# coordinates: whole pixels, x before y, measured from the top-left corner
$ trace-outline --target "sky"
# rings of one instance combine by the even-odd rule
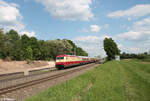
[[[5,32],[13,29],[17,30],[20,35],[26,34],[30,37],[34,36],[41,40],[69,39],[75,42],[79,46],[89,53],[89,56],[95,56],[99,55],[103,57],[106,55],[103,48],[103,41],[105,37],[112,38],[116,42],[121,52],[136,53],[146,52],[150,51],[150,0],[0,0],[0,28],[3,28]]]

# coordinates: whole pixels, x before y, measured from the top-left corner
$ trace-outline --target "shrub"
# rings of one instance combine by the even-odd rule
[[[5,61],[12,61],[11,57],[7,56],[4,60]]]

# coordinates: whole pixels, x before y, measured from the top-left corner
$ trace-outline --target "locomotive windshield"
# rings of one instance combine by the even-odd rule
[[[58,57],[55,59],[59,60],[64,59],[64,57]]]

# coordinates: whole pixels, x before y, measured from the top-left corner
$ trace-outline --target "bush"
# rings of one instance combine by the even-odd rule
[[[11,57],[7,56],[4,60],[5,61],[12,61]]]
[[[26,60],[27,64],[35,63],[34,62],[34,61],[29,59]]]

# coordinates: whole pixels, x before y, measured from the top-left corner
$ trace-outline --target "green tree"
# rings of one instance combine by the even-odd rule
[[[14,60],[24,60],[24,58],[23,53],[21,40],[17,40],[19,41],[16,41],[13,47],[15,49],[12,49],[10,53],[11,55],[11,59]]]
[[[89,55],[81,48],[76,46],[74,42],[73,44],[73,41],[65,39],[61,40],[62,39],[50,40],[46,41],[42,40],[39,40],[35,37],[28,37],[28,36],[24,34],[25,35],[20,36],[17,31],[13,30],[8,31],[10,32],[4,33],[0,28],[0,58],[4,59],[4,58],[8,57],[12,59],[13,60],[28,60],[26,59],[33,60],[49,60],[54,59],[55,61],[56,56],[62,54],[73,54],[75,50],[76,51],[76,55],[85,56]]]
[[[115,58],[115,55],[119,55],[120,54],[120,50],[118,49],[117,45],[112,38],[105,38],[104,41],[104,49],[107,55],[107,59],[110,60],[111,60]]]
[[[30,47],[30,38],[26,35],[25,34],[21,36],[21,49],[22,57],[20,57],[24,60],[28,59],[27,58],[27,53],[26,49],[27,49],[29,45]]]
[[[69,40],[67,40],[72,47],[70,55],[71,53],[72,55],[76,53],[77,53],[77,49],[76,51],[77,47],[73,41]]]
[[[75,52],[75,55],[82,56],[88,56],[88,53],[81,48],[82,47],[77,47],[73,41],[69,40],[67,40],[70,44],[72,46],[71,50],[71,54],[74,54]]]
[[[4,45],[5,37],[4,33],[2,29],[0,29],[0,58],[4,58],[5,56],[4,49]]]
[[[26,50],[26,54],[27,52],[26,57],[26,58],[30,60],[33,60],[33,52],[31,47],[29,45]]]
[[[20,37],[18,33],[16,33],[18,32],[14,30],[10,30],[10,31],[6,33],[6,36],[7,40],[11,42],[12,43],[13,43],[20,39]]]
[[[39,45],[40,49],[39,49],[41,54],[40,55],[40,60],[51,60],[52,58],[52,53],[51,55],[52,49],[52,47],[50,43],[43,41],[45,40],[40,40],[39,43],[40,47]]]
[[[40,46],[38,40],[37,41],[36,37],[31,37],[30,39],[30,43],[29,43],[33,51],[33,56],[34,60],[39,60],[41,54],[40,50]]]
[[[6,33],[4,37],[4,42],[3,47],[4,59],[6,57],[10,57],[12,59],[17,60],[16,57],[16,49],[18,49],[18,48],[17,44],[20,39],[20,37],[18,33],[14,30],[10,30],[10,31]]]
[[[81,56],[88,56],[88,52],[87,54],[86,51],[84,51],[81,47],[77,47],[76,50],[76,55]]]

